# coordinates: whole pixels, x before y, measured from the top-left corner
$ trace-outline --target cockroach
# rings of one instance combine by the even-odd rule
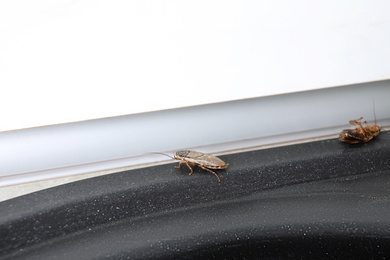
[[[373,125],[368,125],[366,121],[364,121],[365,127],[362,125],[361,121],[363,117],[358,118],[360,119],[348,121],[350,122],[349,123],[357,127],[354,129],[350,129],[344,130],[340,133],[339,138],[340,141],[345,142],[351,144],[361,143],[365,143],[369,141],[375,137],[379,134],[381,129],[376,123],[376,117],[375,120],[375,124]]]
[[[156,154],[162,154],[168,156],[172,158],[180,161],[178,166],[175,166],[175,168],[180,168],[182,164],[186,164],[190,171],[189,175],[193,175],[193,170],[190,166],[198,166],[204,170],[208,171],[212,173],[217,177],[219,182],[221,181],[219,177],[212,169],[228,169],[228,164],[224,162],[224,161],[217,157],[212,155],[194,151],[185,150],[183,151],[178,151],[174,153],[174,157],[161,153]]]

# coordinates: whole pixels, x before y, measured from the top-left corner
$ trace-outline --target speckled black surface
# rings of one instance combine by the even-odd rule
[[[231,165],[226,171],[218,171],[221,184],[214,175],[197,168],[192,176],[188,176],[188,168],[174,169],[177,163],[123,172],[76,182],[37,192],[0,203],[0,259],[161,259],[170,258],[215,259],[322,258],[390,258],[390,132],[384,132],[368,144],[350,145],[334,140],[329,140],[223,156],[220,157]]]

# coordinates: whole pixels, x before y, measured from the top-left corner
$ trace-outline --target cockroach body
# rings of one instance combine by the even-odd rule
[[[187,151],[178,151],[174,153],[174,158],[180,161],[178,166],[175,166],[175,168],[180,168],[181,164],[186,164],[191,171],[189,175],[193,174],[193,169],[190,167],[196,165],[212,173],[217,177],[220,183],[220,179],[218,175],[213,171],[210,169],[227,169],[229,165],[219,158],[215,156],[194,151],[190,151],[186,150]]]
[[[360,121],[364,118],[362,117],[358,118],[360,119],[348,121],[350,122],[349,123],[357,127],[354,129],[350,129],[344,130],[340,133],[339,138],[340,141],[345,142],[351,144],[361,143],[365,143],[371,140],[379,134],[381,129],[376,123],[373,125],[368,125],[366,121],[362,122],[367,126],[364,127]]]
[[[172,158],[180,161],[178,166],[175,166],[175,168],[180,168],[182,164],[186,164],[191,171],[189,175],[193,174],[193,170],[191,166],[198,166],[207,171],[211,172],[217,177],[219,182],[221,181],[219,177],[212,169],[227,169],[229,164],[225,163],[224,161],[217,157],[212,155],[194,151],[185,150],[183,151],[178,151],[174,153],[174,157],[172,157],[163,153],[154,153],[157,154],[162,154]]]

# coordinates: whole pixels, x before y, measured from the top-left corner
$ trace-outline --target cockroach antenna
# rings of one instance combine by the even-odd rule
[[[157,154],[164,155],[171,158],[171,159],[175,159],[175,158],[171,156],[164,153],[155,152],[151,152],[151,154]]]
[[[377,125],[376,117],[375,108],[375,101],[373,98],[373,109],[374,115],[375,125]]]

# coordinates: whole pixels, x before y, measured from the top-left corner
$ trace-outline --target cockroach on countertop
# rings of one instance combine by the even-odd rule
[[[351,144],[361,143],[365,143],[369,141],[375,137],[379,134],[381,129],[376,123],[376,118],[375,120],[375,124],[373,125],[368,125],[366,121],[364,121],[365,127],[362,125],[361,121],[363,117],[358,118],[360,119],[348,121],[350,122],[349,123],[357,127],[354,129],[350,129],[344,130],[340,133],[339,138],[340,141],[345,142]]]
[[[181,164],[186,164],[187,166],[191,171],[189,174],[190,176],[193,172],[193,168],[192,170],[191,166],[198,166],[205,170],[206,170],[212,173],[217,177],[219,182],[221,181],[218,175],[213,171],[210,169],[226,169],[228,168],[228,164],[224,162],[224,161],[217,157],[209,154],[205,154],[200,152],[186,150],[184,151],[178,151],[174,153],[174,157],[161,153],[155,153],[158,154],[162,154],[172,158],[180,161],[178,166],[175,166],[175,168],[180,168]]]

